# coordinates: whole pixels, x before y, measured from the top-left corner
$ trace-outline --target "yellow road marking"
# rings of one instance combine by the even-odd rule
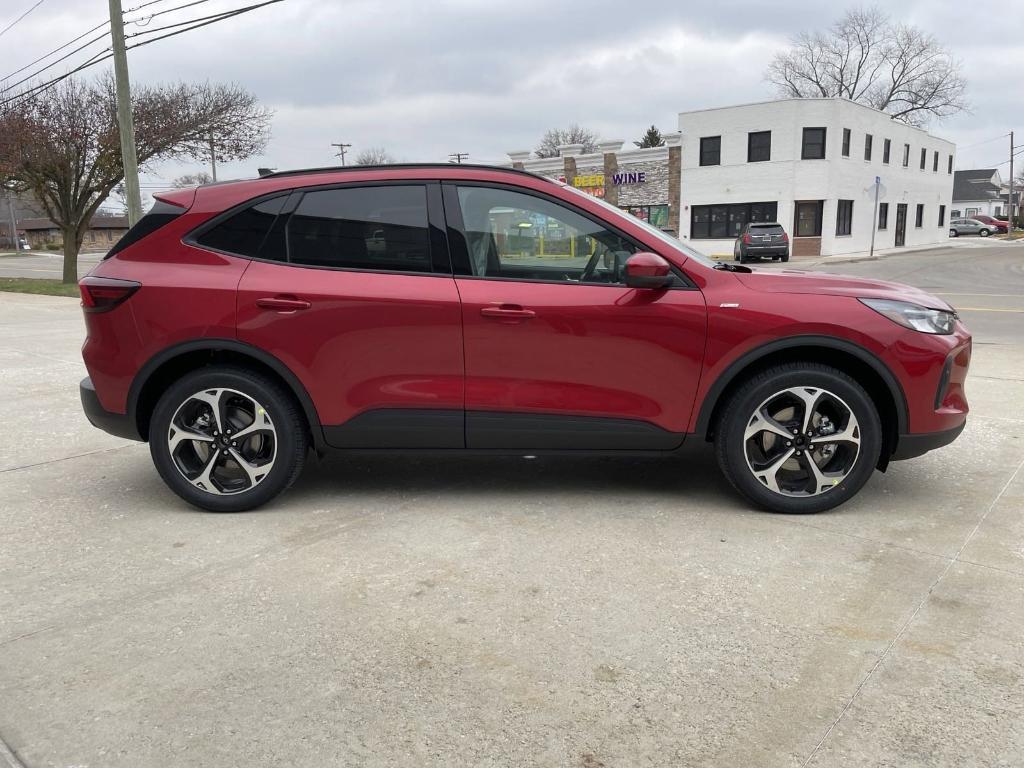
[[[1024,298],[1024,294],[1001,294],[979,293],[955,293],[935,292],[935,295],[944,296],[966,296],[989,297],[1020,298]]]

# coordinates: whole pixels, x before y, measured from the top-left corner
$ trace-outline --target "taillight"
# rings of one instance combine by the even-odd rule
[[[96,313],[109,311],[124,302],[142,286],[139,282],[99,277],[89,276],[82,279],[79,283],[83,310],[90,313]]]
[[[751,237],[749,233],[745,233],[743,236],[742,241],[745,244],[750,244],[751,242]]]
[[[782,240],[783,242],[787,242],[789,241],[788,234],[784,232],[782,234]]]

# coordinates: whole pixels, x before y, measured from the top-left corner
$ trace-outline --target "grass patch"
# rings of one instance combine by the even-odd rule
[[[77,284],[67,284],[55,279],[19,278],[0,278],[0,291],[70,297],[79,298],[80,294]]]

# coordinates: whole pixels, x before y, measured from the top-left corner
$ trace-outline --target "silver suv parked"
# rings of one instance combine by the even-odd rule
[[[987,237],[992,233],[993,227],[981,221],[971,218],[963,218],[961,219],[954,219],[950,222],[949,235],[953,237],[970,234],[976,234],[982,237]]]

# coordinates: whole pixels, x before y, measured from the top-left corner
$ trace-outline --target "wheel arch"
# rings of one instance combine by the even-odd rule
[[[133,381],[128,396],[128,412],[142,439],[147,441],[152,413],[160,396],[170,384],[188,372],[210,365],[221,363],[240,365],[260,372],[276,380],[295,397],[302,410],[312,442],[318,451],[324,450],[325,446],[320,420],[314,403],[307,390],[295,374],[276,357],[254,346],[231,339],[202,339],[178,344],[163,350],[152,357],[144,364]]]
[[[884,469],[897,446],[899,435],[907,433],[908,409],[905,393],[896,377],[880,359],[868,350],[851,342],[826,336],[801,336],[774,341],[747,352],[728,366],[712,385],[702,403],[694,431],[710,441],[719,414],[735,390],[750,376],[763,369],[782,363],[806,360],[831,365],[856,379],[865,389],[875,404],[884,428],[883,445],[879,468]]]

